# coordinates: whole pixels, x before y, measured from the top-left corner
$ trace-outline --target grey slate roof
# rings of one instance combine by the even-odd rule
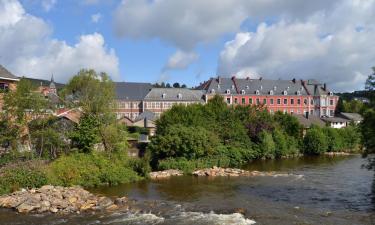
[[[18,77],[14,75],[10,72],[4,67],[1,64],[0,67],[0,78],[3,79],[15,80],[19,80],[19,78]]]
[[[350,122],[350,120],[344,118],[338,117],[322,117],[321,119],[326,122]]]
[[[190,101],[203,102],[203,96],[204,92],[200,90],[193,90],[185,88],[152,88],[150,92],[148,93],[144,99],[144,100],[153,101]]]
[[[149,92],[152,88],[152,84],[148,83],[144,83],[126,82],[114,82],[115,85],[116,99],[119,100],[139,101],[144,99],[144,98]]]
[[[135,122],[146,119],[147,120],[155,121],[157,119],[156,114],[150,111],[146,110],[140,114],[137,118],[135,118],[134,122]]]
[[[243,93],[247,95],[256,95],[257,91],[259,91],[259,95],[270,95],[271,93],[274,95],[284,95],[283,91],[287,91],[287,95],[297,95],[299,91],[301,95],[307,95],[307,93],[303,86],[302,82],[299,80],[278,80],[256,79],[242,79],[234,78],[236,79],[228,78],[212,78],[208,82],[205,87],[201,87],[198,89],[205,89],[207,94],[208,93],[226,94],[226,91],[229,90],[231,94],[237,94],[241,95]]]
[[[304,115],[298,114],[293,114],[294,117],[296,117],[300,124],[304,126],[304,128],[309,128],[313,125],[319,126],[320,127],[324,127],[326,123],[317,116],[309,115],[308,120]]]
[[[363,118],[360,114],[356,113],[349,113],[341,112],[341,114],[340,112],[341,116],[347,119],[354,121],[362,121],[363,119]]]

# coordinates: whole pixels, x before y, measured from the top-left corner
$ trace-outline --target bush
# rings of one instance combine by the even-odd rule
[[[323,133],[321,129],[316,127],[312,127],[307,131],[303,141],[303,147],[304,153],[309,154],[320,154],[326,152],[328,148],[328,146],[326,138]]]
[[[259,146],[260,156],[261,157],[270,158],[274,158],[276,151],[276,146],[272,136],[270,133],[266,132],[261,132],[259,136],[260,141],[258,145]]]
[[[340,134],[341,132],[337,129],[327,127],[323,129],[327,142],[327,147],[328,147],[327,151],[331,152],[335,152],[343,150],[344,141],[342,136]]]
[[[61,157],[50,164],[48,170],[48,176],[49,180],[52,184],[65,186],[78,185],[89,187],[104,185],[113,185],[135,181],[141,178],[132,170],[126,157],[120,153],[110,155],[95,153],[88,154],[78,153],[72,153],[74,154],[63,156]]]
[[[348,126],[348,127],[341,129],[338,130],[339,135],[343,140],[342,146],[342,150],[351,151],[356,151],[360,149],[361,139],[361,134],[358,127],[352,126]]]
[[[186,174],[191,174],[194,170],[199,169],[206,168],[210,168],[214,166],[225,167],[229,167],[230,165],[230,159],[224,156],[222,157],[210,157],[197,159],[189,160],[185,158],[170,158],[159,161],[158,170],[177,169],[181,170]]]
[[[36,188],[44,185],[48,183],[46,174],[45,174],[40,166],[41,162],[37,161],[30,161],[28,162],[24,162],[10,165],[1,169],[0,174],[0,195],[12,192],[20,189],[21,188]]]
[[[163,159],[171,157],[182,157],[188,159],[195,159],[207,156],[212,155],[216,147],[219,143],[217,137],[205,129],[200,127],[187,127],[179,125],[173,125],[168,128],[163,135],[158,135],[154,137],[148,147],[154,159]]]

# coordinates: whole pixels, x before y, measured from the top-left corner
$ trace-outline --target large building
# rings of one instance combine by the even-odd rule
[[[215,95],[218,94],[224,97],[224,100],[230,105],[261,105],[265,107],[272,113],[279,111],[291,114],[307,114],[323,117],[325,116],[330,117],[334,116],[335,110],[338,100],[338,96],[334,95],[332,91],[328,90],[326,84],[322,84],[314,80],[284,80],[252,79],[248,78],[240,79],[235,77],[227,78],[218,77],[212,78],[200,85],[197,89],[204,90],[205,94],[205,100],[207,101]]]
[[[185,88],[155,88],[149,83],[115,82],[116,100],[117,107],[114,108],[118,119],[127,118],[133,121],[135,121],[140,114],[147,111],[154,113],[158,118],[161,113],[171,108],[175,104],[181,104],[186,105],[196,103],[204,103],[203,96],[203,92],[200,90],[192,90]]]

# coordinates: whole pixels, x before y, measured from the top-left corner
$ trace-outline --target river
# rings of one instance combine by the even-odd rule
[[[303,176],[275,177],[252,177],[214,178],[185,176],[159,181],[145,181],[113,187],[98,188],[90,191],[109,196],[129,196],[129,198],[138,200],[134,204],[133,209],[139,208],[139,213],[123,213],[61,216],[55,215],[21,215],[5,210],[0,210],[0,224],[144,224],[160,224],[167,225],[182,224],[186,225],[237,224],[264,224],[285,225],[296,224],[301,225],[314,224],[371,225],[375,224],[375,193],[374,172],[363,168],[367,161],[359,156],[338,156],[334,157],[305,157],[292,159],[257,161],[245,166],[244,169],[266,171],[275,171],[286,172]]]

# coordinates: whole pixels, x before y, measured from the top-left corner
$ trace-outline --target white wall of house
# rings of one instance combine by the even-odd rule
[[[343,128],[344,128],[348,125],[347,124],[346,122],[330,122],[330,127],[338,129]]]

